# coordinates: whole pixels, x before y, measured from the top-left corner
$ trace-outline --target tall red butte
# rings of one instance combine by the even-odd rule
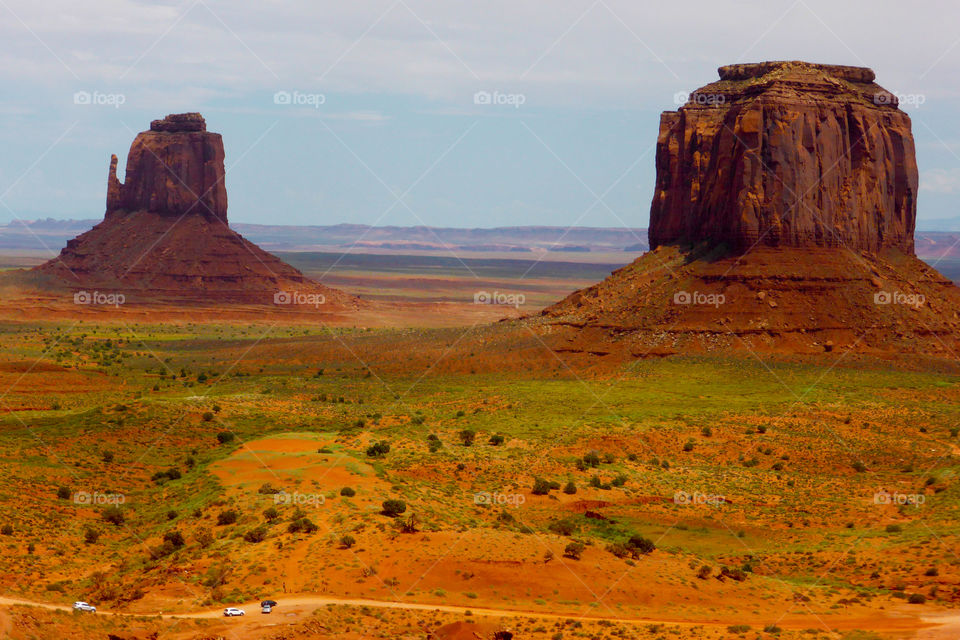
[[[596,353],[625,352],[635,356],[715,349],[764,349],[806,353],[851,348],[861,351],[915,350],[949,353],[956,347],[958,289],[915,256],[913,236],[917,209],[918,175],[910,118],[900,110],[895,96],[875,83],[871,69],[791,61],[721,66],[720,79],[693,92],[684,106],[662,114],[656,154],[656,184],[650,214],[649,238],[651,251],[597,285],[575,293],[543,313],[559,349]]]
[[[57,284],[76,290],[94,290],[123,293],[128,299],[250,303],[270,305],[303,302],[321,309],[339,310],[356,305],[357,299],[308,279],[301,272],[242,237],[228,226],[223,143],[221,135],[207,131],[205,120],[199,113],[174,114],[152,122],[149,131],[138,133],[128,153],[124,183],[117,178],[117,156],[111,158],[104,220],[89,231],[69,241],[59,256],[34,269]]]

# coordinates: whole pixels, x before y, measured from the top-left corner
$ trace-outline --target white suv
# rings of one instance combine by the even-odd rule
[[[245,615],[244,610],[237,608],[232,607],[224,608],[224,616],[230,617],[235,616],[241,616]]]
[[[96,608],[86,602],[78,601],[73,604],[73,609],[76,611],[96,613]]]

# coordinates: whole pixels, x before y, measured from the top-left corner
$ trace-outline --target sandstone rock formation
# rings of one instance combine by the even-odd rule
[[[105,219],[91,230],[69,241],[58,257],[36,268],[36,272],[70,288],[120,291],[131,298],[240,302],[273,305],[278,291],[297,295],[279,296],[283,304],[296,304],[297,299],[324,300],[323,309],[337,310],[358,305],[358,299],[307,279],[301,272],[245,239],[228,227],[223,142],[219,134],[207,132],[204,119],[199,113],[186,113],[152,121],[150,129],[137,135],[127,157],[125,181],[121,183],[117,176],[118,157],[112,156],[109,168]]]
[[[769,62],[721,67],[719,81],[695,91],[685,106],[662,115],[656,158],[657,177],[649,230],[651,251],[598,284],[575,293],[544,311],[539,323],[555,350],[595,354],[620,353],[635,357],[703,350],[771,350],[807,353],[902,350],[945,353],[958,348],[960,289],[913,255],[918,178],[910,120],[898,107],[896,98],[875,83],[870,69],[791,62]]]
[[[775,246],[836,246],[874,251],[891,246],[912,254],[918,178],[910,118],[898,108],[896,96],[874,83],[874,72],[865,68],[792,62],[767,62],[720,67],[720,80],[696,90],[679,110],[665,112],[661,117],[656,159],[657,181],[651,211],[649,233],[651,248],[667,244],[723,243],[742,251],[757,243]]]
[[[108,182],[107,215],[128,211],[147,211],[175,216],[196,213],[226,222],[227,202],[225,179],[223,142],[220,134],[207,132],[205,122],[199,112],[169,116],[162,120],[153,120],[149,131],[138,134],[131,147],[127,159],[125,184],[121,184],[116,176],[117,157],[112,155]]]

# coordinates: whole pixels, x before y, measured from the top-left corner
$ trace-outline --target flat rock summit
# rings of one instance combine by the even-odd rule
[[[605,353],[624,351],[635,357],[727,348],[820,352],[851,348],[867,351],[910,350],[951,353],[956,346],[960,292],[949,280],[915,257],[913,237],[917,210],[918,172],[910,119],[899,107],[895,96],[877,84],[871,69],[791,61],[721,66],[718,80],[693,92],[683,107],[662,113],[656,153],[656,185],[650,212],[649,238],[651,251],[598,284],[575,293],[543,312],[543,320],[558,349],[576,352]]]
[[[35,268],[34,272],[53,283],[75,289],[93,289],[121,292],[129,298],[163,300],[268,304],[297,304],[297,300],[321,301],[330,310],[356,306],[358,299],[308,279],[301,272],[237,234],[228,226],[223,141],[221,135],[207,131],[204,118],[198,113],[184,113],[152,121],[150,129],[137,135],[128,152],[124,182],[118,180],[116,154],[109,163],[105,219],[89,231],[69,241],[59,256]]]

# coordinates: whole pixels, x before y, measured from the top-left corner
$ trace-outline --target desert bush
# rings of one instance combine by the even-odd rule
[[[258,494],[267,495],[274,495],[280,493],[282,489],[274,488],[271,483],[267,482],[262,485],[258,490]]]
[[[632,535],[627,542],[627,546],[634,552],[637,554],[651,554],[656,548],[655,543],[651,540],[639,535]]]
[[[209,529],[204,527],[197,530],[193,537],[201,548],[206,548],[214,541],[214,537],[212,533]]]
[[[184,537],[180,532],[176,530],[172,530],[165,533],[163,537],[164,541],[170,543],[173,547],[178,548],[183,547],[185,543]]]
[[[356,495],[356,491],[350,487],[343,487],[340,491],[340,495],[346,497],[352,497]]]
[[[713,434],[711,427],[706,426],[701,429],[701,434],[705,437],[711,437]]]
[[[391,448],[389,443],[385,441],[380,441],[368,447],[365,454],[369,457],[380,458],[384,457],[389,452]]]
[[[688,452],[690,452],[694,450],[695,444],[692,440],[688,440],[683,446],[683,451]]]
[[[207,411],[209,412],[204,412],[202,415],[202,419],[204,422],[208,422],[212,421],[214,417],[214,413]]]
[[[244,540],[251,543],[258,543],[264,540],[267,536],[268,530],[266,526],[260,525],[248,531],[244,535]]]
[[[548,526],[549,530],[559,535],[566,536],[571,536],[579,530],[579,526],[573,516],[555,521]]]
[[[229,509],[220,512],[217,517],[217,525],[221,526],[233,524],[237,522],[238,517],[238,513],[233,509]]]
[[[84,537],[84,541],[88,544],[95,544],[98,542],[100,535],[99,531],[90,527],[88,527],[85,532]]]
[[[503,435],[496,434],[496,435],[491,436],[489,440],[489,444],[493,446],[497,446],[501,445],[506,441]]]
[[[71,491],[68,487],[64,486],[60,486],[57,490],[57,494],[58,499],[66,500],[71,498]]]
[[[472,446],[475,440],[476,436],[475,432],[469,429],[465,429],[460,431],[458,435],[460,439],[464,446]]]
[[[626,475],[621,473],[616,476],[611,482],[612,485],[618,487],[623,487],[626,483],[628,479]]]
[[[915,593],[910,595],[908,599],[908,603],[913,604],[922,604],[926,603],[926,598],[923,594]]]
[[[390,517],[396,517],[405,512],[408,507],[404,501],[397,499],[389,499],[382,502],[382,513]]]
[[[339,543],[341,548],[348,549],[354,546],[356,541],[354,537],[347,534],[340,537]]]
[[[220,444],[225,444],[230,442],[234,440],[235,436],[232,432],[226,431],[222,431],[217,434],[217,439]]]
[[[125,519],[123,513],[119,507],[115,505],[111,505],[104,509],[102,513],[102,518],[107,522],[115,525],[119,525],[123,523]]]
[[[573,481],[570,481],[564,486],[563,491],[564,493],[569,495],[576,494],[577,488]]]
[[[550,482],[542,478],[536,477],[533,484],[532,491],[533,495],[547,495],[550,491],[552,486]]]
[[[565,546],[564,552],[564,556],[571,559],[579,560],[585,548],[584,544],[580,542],[574,541]]]
[[[857,461],[852,464],[852,468],[858,473],[862,473],[867,471],[866,465],[861,461]]]
[[[600,457],[598,451],[591,451],[583,456],[582,460],[585,465],[591,467],[598,467],[600,463]]]
[[[166,516],[168,520],[173,520],[177,518],[179,514],[178,513],[178,512],[174,510],[171,510],[167,512]]]
[[[309,518],[303,517],[291,522],[288,527],[288,531],[291,533],[296,533],[300,532],[307,533],[312,533],[318,530],[318,526],[312,522]]]
[[[707,565],[701,565],[697,571],[697,578],[704,580],[708,579],[712,573],[712,568]]]
[[[278,510],[274,507],[268,507],[263,513],[264,518],[269,522],[272,522],[278,519],[280,515]]]

